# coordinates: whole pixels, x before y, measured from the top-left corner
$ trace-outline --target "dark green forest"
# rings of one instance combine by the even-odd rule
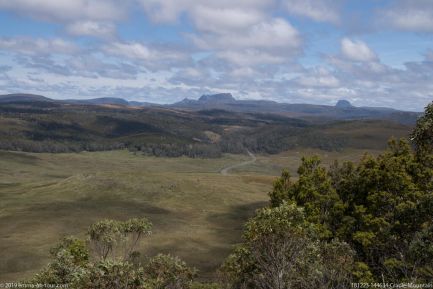
[[[329,168],[322,167],[318,157],[305,157],[298,171],[298,178],[293,182],[288,172],[283,170],[281,177],[276,180],[270,194],[269,206],[261,209],[245,224],[242,243],[237,246],[221,266],[218,280],[211,284],[195,281],[196,270],[174,256],[160,254],[149,258],[143,264],[138,261],[139,253],[134,250],[137,244],[151,234],[151,224],[146,218],[123,221],[104,220],[91,226],[87,233],[88,239],[67,238],[51,251],[54,260],[28,283],[70,284],[72,288],[227,288],[235,289],[350,288],[354,282],[363,284],[363,288],[377,288],[378,284],[405,283],[422,284],[432,282],[433,273],[433,103],[427,107],[423,116],[418,119],[417,124],[410,137],[410,141],[391,139],[386,150],[378,156],[365,155],[359,162],[336,163]]]
[[[413,126],[389,120],[379,119],[338,120],[325,118],[291,118],[284,115],[231,112],[216,109],[199,111],[190,111],[166,108],[139,108],[66,104],[51,102],[14,102],[0,104],[0,149],[7,150],[31,152],[46,152],[53,153],[125,149],[147,155],[170,157],[182,156],[208,158],[220,157],[222,153],[243,153],[247,150],[258,153],[273,154],[296,148],[314,148],[331,151],[336,151],[349,148],[370,149],[385,149],[388,137],[407,137]]]

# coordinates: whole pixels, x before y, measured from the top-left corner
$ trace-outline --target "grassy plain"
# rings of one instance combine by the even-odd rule
[[[340,152],[327,152],[316,150],[294,150],[271,156],[258,155],[256,163],[231,171],[229,176],[220,175],[221,168],[250,159],[245,155],[227,155],[218,159],[167,158],[146,157],[123,151],[52,154],[44,153],[38,154],[0,151],[0,281],[17,281],[32,275],[49,261],[49,249],[63,236],[74,234],[83,237],[87,227],[92,223],[103,218],[123,219],[146,216],[154,223],[153,235],[146,241],[141,249],[145,256],[151,256],[159,252],[171,253],[180,257],[200,270],[202,278],[211,278],[213,273],[230,251],[233,245],[240,241],[243,223],[259,208],[267,204],[267,194],[271,189],[272,182],[280,173],[282,168],[288,167],[294,176],[303,155],[321,154],[326,166],[335,159],[346,160],[358,160],[365,151],[352,149]]]

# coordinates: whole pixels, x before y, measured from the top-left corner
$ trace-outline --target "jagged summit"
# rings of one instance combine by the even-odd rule
[[[236,102],[236,100],[232,95],[231,93],[218,93],[220,94],[206,95],[202,95],[199,99],[198,101],[203,102],[222,103],[227,103]]]
[[[339,108],[348,108],[353,107],[351,103],[349,101],[345,100],[339,100],[336,104],[335,106]]]

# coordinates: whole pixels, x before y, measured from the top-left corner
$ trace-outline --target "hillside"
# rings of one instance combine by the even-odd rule
[[[263,113],[276,114],[292,118],[328,120],[350,120],[361,119],[392,120],[404,124],[413,125],[420,114],[415,112],[400,111],[385,107],[356,107],[346,100],[341,100],[337,102],[335,106],[306,104],[299,104],[279,103],[274,101],[262,100],[237,100],[229,93],[219,93],[221,94],[203,95],[197,100],[186,98],[179,102],[163,105],[146,102],[130,101],[120,98],[111,98],[107,97],[88,99],[74,99],[60,100],[50,99],[42,96],[26,94],[13,94],[0,96],[0,103],[22,103],[41,102],[54,103],[62,105],[66,104],[79,105],[112,105],[128,107],[154,107],[187,110],[189,111],[212,110],[216,109],[234,112],[249,113]]]
[[[194,110],[166,107],[136,107],[105,103],[101,105],[78,104],[46,100],[39,97],[30,101],[0,103],[0,149],[43,152],[95,151],[127,148],[132,151],[139,151],[149,155],[177,157],[183,155],[194,157],[219,157],[223,153],[244,153],[247,148],[252,152],[272,154],[295,148],[318,148],[332,151],[346,148],[379,149],[384,147],[388,138],[407,136],[412,127],[389,118],[377,119],[362,119],[340,120],[322,116],[319,112],[312,117],[289,117],[283,114],[267,113],[237,112],[218,109]],[[219,103],[214,99],[206,97],[198,102]],[[227,95],[226,101],[236,102]],[[406,118],[405,112],[399,117]]]
[[[8,94],[6,95],[0,95],[0,103],[12,103],[31,102],[55,102],[55,100],[39,95],[29,94]]]

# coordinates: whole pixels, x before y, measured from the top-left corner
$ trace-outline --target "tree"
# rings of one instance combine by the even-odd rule
[[[273,190],[270,194],[272,206],[278,206],[283,200],[297,203],[297,205],[305,208],[307,219],[317,225],[321,235],[325,238],[332,238],[332,232],[338,224],[345,208],[332,184],[332,180],[325,168],[320,166],[320,159],[316,156],[309,158],[302,157],[302,163],[298,170],[299,180],[295,183],[291,183],[290,176],[287,171],[283,171],[282,176],[274,184]]]
[[[411,135],[411,139],[415,146],[417,153],[422,155],[429,154],[433,154],[433,102],[431,102],[425,109],[424,115],[420,117],[417,121],[416,127],[415,128]]]
[[[97,258],[101,260],[105,260],[110,257],[112,259],[126,261],[134,255],[134,250],[142,238],[151,234],[151,223],[145,218],[138,219],[136,218],[122,222],[111,220],[102,220],[90,226],[88,233],[91,247]]]
[[[193,268],[188,267],[185,262],[176,257],[169,255],[160,254],[150,259],[144,266],[145,277],[149,288],[156,289],[179,289],[190,288],[193,280],[196,275],[197,271]]]
[[[88,242],[72,237],[65,238],[50,251],[54,260],[30,281],[37,284],[68,284],[71,288],[80,289],[98,289],[102,288],[111,289],[190,289],[194,284],[195,288],[216,288],[215,286],[192,282],[196,274],[196,270],[187,266],[185,262],[176,257],[160,254],[146,261],[142,264],[134,262],[133,258],[137,254],[135,250],[143,237],[150,235],[151,223],[145,218],[139,219],[135,218],[123,222],[111,220],[103,220],[91,225],[88,231]]]
[[[351,250],[349,246],[336,240],[331,243],[318,240],[318,233],[314,225],[306,220],[304,210],[293,204],[283,203],[279,207],[262,209],[248,222],[243,236],[244,242],[229,257],[221,269],[228,288],[286,289],[293,288],[347,288],[350,284],[350,273],[353,263]],[[328,262],[330,257],[334,262]]]
[[[358,163],[346,162],[341,165],[336,162],[328,170],[320,166],[320,161],[315,157],[303,160],[298,172],[299,180],[291,183],[287,172],[283,172],[281,178],[275,182],[273,190],[270,194],[272,206],[277,207],[288,201],[305,208],[306,219],[319,228],[321,240],[340,239],[347,242],[356,252],[356,264],[353,274],[360,281],[384,280],[401,281],[429,281],[433,276],[433,258],[426,258],[432,251],[433,172],[433,102],[426,107],[424,115],[419,118],[411,137],[416,151],[412,151],[407,141],[391,139],[385,152],[377,157],[366,155]]]
[[[304,159],[298,171],[299,180],[293,183],[288,180],[288,175],[283,172],[281,178],[275,182],[274,189],[270,194],[272,206],[278,206],[286,202],[292,202],[298,206],[304,207],[306,220],[314,224],[322,240],[340,239],[350,244],[356,253],[357,269],[353,271],[359,280],[391,280],[412,281],[421,278],[428,281],[428,274],[431,262],[424,258],[413,259],[415,244],[419,244],[422,239],[413,240],[414,236],[418,236],[432,225],[433,193],[433,170],[425,165],[424,161],[411,151],[409,144],[403,140],[391,140],[387,151],[377,157],[366,155],[356,164],[348,162],[341,165],[336,163],[328,170],[321,166],[317,158]],[[429,243],[424,241],[423,246]]]
[[[128,289],[147,289],[142,268],[134,266],[132,263],[112,260],[102,260],[98,262],[89,264],[83,274],[81,274],[73,284],[69,284],[72,288],[83,289],[117,289],[121,288]]]
[[[86,267],[89,261],[89,251],[84,241],[73,237],[66,237],[56,246],[49,251],[54,260],[39,273],[34,276],[32,282],[36,283],[59,284],[67,284],[76,282],[78,276],[80,276],[85,273]]]

